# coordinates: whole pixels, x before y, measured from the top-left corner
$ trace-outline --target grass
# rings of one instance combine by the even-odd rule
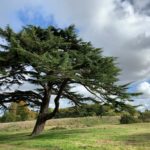
[[[87,117],[85,118],[78,118],[58,119],[49,121],[46,126],[46,130],[42,134],[38,136],[33,138],[27,135],[31,134],[30,133],[34,124],[32,121],[12,123],[0,124],[0,150],[150,150],[150,133],[149,126],[150,128],[150,123],[141,123],[125,125],[119,125],[117,117],[106,117],[102,118],[94,117]]]

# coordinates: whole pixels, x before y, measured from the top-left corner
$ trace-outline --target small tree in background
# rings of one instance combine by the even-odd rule
[[[37,113],[32,111],[27,107],[25,102],[24,101],[20,101],[19,103],[12,102],[10,106],[9,105],[8,109],[0,119],[1,122],[12,122],[19,121],[32,120],[36,118]]]
[[[36,113],[36,112],[31,111],[27,106],[27,105],[24,101],[20,101],[17,106],[17,112],[16,110],[17,120],[20,121],[31,120],[35,119],[37,114]]]
[[[0,118],[1,122],[15,122],[16,120],[16,116],[17,118],[16,114],[17,110],[17,104],[13,102],[12,102],[7,111],[5,111],[4,115]]]
[[[43,28],[30,25],[25,27],[20,31],[16,33],[9,26],[5,29],[0,29],[0,37],[4,38],[7,42],[7,44],[1,44],[2,49],[0,52],[0,87],[11,88],[15,84],[22,85],[25,81],[35,85],[36,90],[30,90],[26,89],[23,91],[19,90],[0,93],[0,103],[1,107],[6,108],[6,103],[17,102],[22,99],[26,100],[27,105],[39,108],[39,112],[35,126],[32,135],[37,135],[43,131],[46,121],[54,117],[59,108],[59,102],[61,98],[69,99],[73,103],[76,105],[80,105],[88,101],[97,103],[108,104],[115,108],[122,109],[126,105],[125,102],[131,100],[131,96],[137,95],[126,92],[128,85],[120,85],[116,84],[120,70],[116,65],[114,57],[108,57],[102,56],[102,50],[98,48],[93,47],[90,42],[85,42],[77,37],[74,26],[70,26],[65,29],[56,28],[52,26],[44,29]],[[94,96],[88,97],[81,93],[73,92],[71,87],[81,85],[89,91]],[[55,109],[51,112],[47,111],[51,100],[51,95],[55,95],[54,104],[55,102]]]
[[[150,122],[150,110],[145,110],[144,112],[140,112],[138,118],[139,119],[144,122]]]

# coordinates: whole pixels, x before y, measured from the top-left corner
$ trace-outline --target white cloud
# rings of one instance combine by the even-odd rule
[[[62,1],[58,0],[45,0],[44,2],[41,0],[14,0],[10,1],[6,0],[2,0],[3,2],[0,8],[0,26],[4,26],[10,24],[13,28],[17,29],[24,25],[22,21],[19,18],[17,13],[22,10],[26,11],[27,9],[26,16],[32,20],[36,14],[37,10],[44,18],[48,19],[53,14],[55,21],[58,26],[63,27],[73,23],[79,29],[79,33],[81,37],[88,41],[92,41],[93,45],[97,47],[103,47],[105,55],[112,55],[118,57],[118,62],[123,71],[120,77],[121,80],[125,82],[132,81],[142,80],[146,78],[150,78],[150,68],[149,70],[150,62],[150,42],[149,44],[150,36],[150,19],[149,15],[145,13],[141,13],[142,10],[148,6],[149,2],[148,0],[145,1],[125,0],[121,2],[121,0],[81,0],[66,0]]]
[[[91,95],[86,89],[84,86],[77,84],[76,85],[72,85],[73,87],[71,91],[74,92],[76,92],[80,94],[85,95],[88,97],[88,96],[92,96]]]
[[[146,99],[149,99],[150,101],[150,83],[145,81],[145,82],[140,83],[137,88],[138,93],[139,92],[142,92],[143,93],[142,97]]]
[[[133,105],[137,105],[135,106],[140,105],[142,106],[138,107],[138,110],[143,111],[146,109],[150,109],[150,83],[146,81],[143,81],[137,85],[136,92],[139,92],[143,94],[134,99]]]
[[[94,45],[94,46],[103,48],[105,55],[108,55],[118,57],[118,63],[122,70],[122,74],[120,76],[121,81],[124,82],[134,81],[137,82],[150,79],[150,42],[150,1],[148,0],[140,1],[142,0],[121,0],[101,0],[63,0],[65,1],[57,0],[17,0],[1,0],[0,11],[0,26],[3,27],[9,24],[15,29],[20,29],[23,23],[18,16],[18,12],[22,10],[26,11],[27,9],[26,16],[32,20],[36,16],[35,12],[39,12],[43,17],[47,19],[53,15],[56,23],[59,27],[67,26],[74,23],[79,30],[79,34],[84,40],[91,41]],[[143,86],[148,89],[144,91],[145,98],[149,96],[148,81],[147,83],[143,83],[138,87],[141,91]],[[87,93],[80,86],[80,91]]]

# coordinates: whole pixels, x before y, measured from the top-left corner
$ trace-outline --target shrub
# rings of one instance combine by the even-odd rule
[[[146,110],[146,111],[139,114],[141,115],[137,118],[144,122],[150,122],[150,111]]]
[[[10,105],[8,110],[5,113],[4,111],[4,115],[1,117],[0,118],[0,122],[12,122],[19,121],[32,120],[36,118],[37,113],[32,111],[27,107],[25,102],[23,101],[18,102],[20,103],[11,103],[11,105]]]
[[[120,123],[123,124],[128,124],[135,123],[139,122],[139,120],[133,116],[132,116],[129,114],[124,114],[121,116]]]

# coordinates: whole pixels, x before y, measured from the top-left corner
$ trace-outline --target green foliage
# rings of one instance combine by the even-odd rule
[[[0,37],[6,39],[6,44],[1,44],[3,51],[0,50],[0,70],[0,87],[11,90],[8,92],[4,91],[3,93],[0,93],[0,108],[6,108],[7,107],[6,103],[14,102],[18,102],[24,99],[28,105],[35,108],[39,108],[39,115],[37,123],[41,124],[41,121],[51,119],[57,113],[59,106],[59,100],[68,99],[77,106],[80,106],[88,102],[98,103],[104,105],[109,104],[113,108],[120,111],[126,106],[126,102],[131,101],[133,96],[137,96],[139,93],[128,93],[127,89],[129,84],[121,85],[117,84],[118,78],[120,71],[116,64],[116,58],[102,55],[102,49],[93,47],[93,45],[89,42],[84,41],[77,36],[74,26],[69,26],[68,28],[62,29],[51,26],[44,28],[30,25],[17,32],[16,32],[8,26],[4,29],[0,28]],[[21,85],[25,83],[26,82],[36,85],[34,90],[25,89],[24,91],[9,89],[15,85]],[[72,87],[78,85],[85,87],[92,96],[88,96],[81,93],[75,92],[72,91]],[[50,101],[51,94],[56,95],[54,102],[56,106],[52,112],[48,112],[48,108]],[[28,117],[24,115],[21,115],[23,120]],[[85,116],[87,112],[82,112],[82,116]],[[94,115],[90,111],[88,115]],[[99,114],[103,115],[103,111]],[[36,126],[39,130],[38,126]]]
[[[15,122],[16,120],[16,115],[14,114],[8,113],[10,112],[5,112],[5,114],[0,118],[0,122]]]
[[[123,124],[127,124],[136,123],[140,121],[135,117],[130,114],[124,114],[121,116],[120,123]]]
[[[90,105],[83,105],[79,107],[74,107],[59,109],[59,113],[54,117],[57,118],[66,118],[79,117],[94,116],[114,116],[119,114],[115,112],[114,111],[111,107],[106,105],[105,107],[105,105],[91,104],[92,105],[88,104]]]
[[[150,122],[150,111],[148,110],[145,111],[140,113],[139,117],[138,118],[144,122]]]
[[[29,109],[26,105],[25,107],[25,103],[24,101],[20,101],[17,105],[17,103],[11,103],[11,105],[9,107],[8,112],[7,110],[4,114],[0,119],[0,122],[11,122],[20,121],[31,120],[35,119],[37,114]]]
[[[31,104],[39,106],[42,99],[46,85],[49,85],[50,90],[57,95],[59,89],[64,80],[68,81],[61,95],[63,98],[67,98],[77,105],[81,104],[84,101],[89,101],[108,103],[115,107],[124,107],[124,101],[129,100],[131,96],[136,95],[136,94],[127,93],[128,84],[124,85],[117,85],[118,77],[120,70],[116,65],[116,59],[112,57],[108,57],[102,56],[102,50],[99,48],[94,48],[90,42],[85,42],[77,36],[74,26],[70,26],[65,29],[61,29],[50,26],[45,29],[30,25],[23,28],[20,32],[16,33],[12,30],[9,26],[4,30],[0,28],[0,37],[3,37],[10,44],[6,45],[0,45],[6,51],[0,51],[0,70],[6,70],[4,75],[1,71],[2,80],[0,77],[0,86],[8,87],[14,84],[22,84],[21,80],[22,81],[27,81],[33,84],[40,85],[40,93],[38,88],[36,93],[33,91],[25,91],[27,92],[18,91],[12,92],[14,93],[1,94],[2,100],[0,101],[4,104],[7,100],[12,101],[18,101],[18,99],[24,99]],[[85,87],[90,92],[97,95],[98,100],[92,97],[86,97],[85,95],[79,94],[70,90],[72,84],[79,84]],[[27,69],[28,67],[32,68],[29,72]],[[120,99],[120,102],[115,100]],[[10,98],[14,95],[12,99]],[[28,76],[28,79],[25,77]]]

